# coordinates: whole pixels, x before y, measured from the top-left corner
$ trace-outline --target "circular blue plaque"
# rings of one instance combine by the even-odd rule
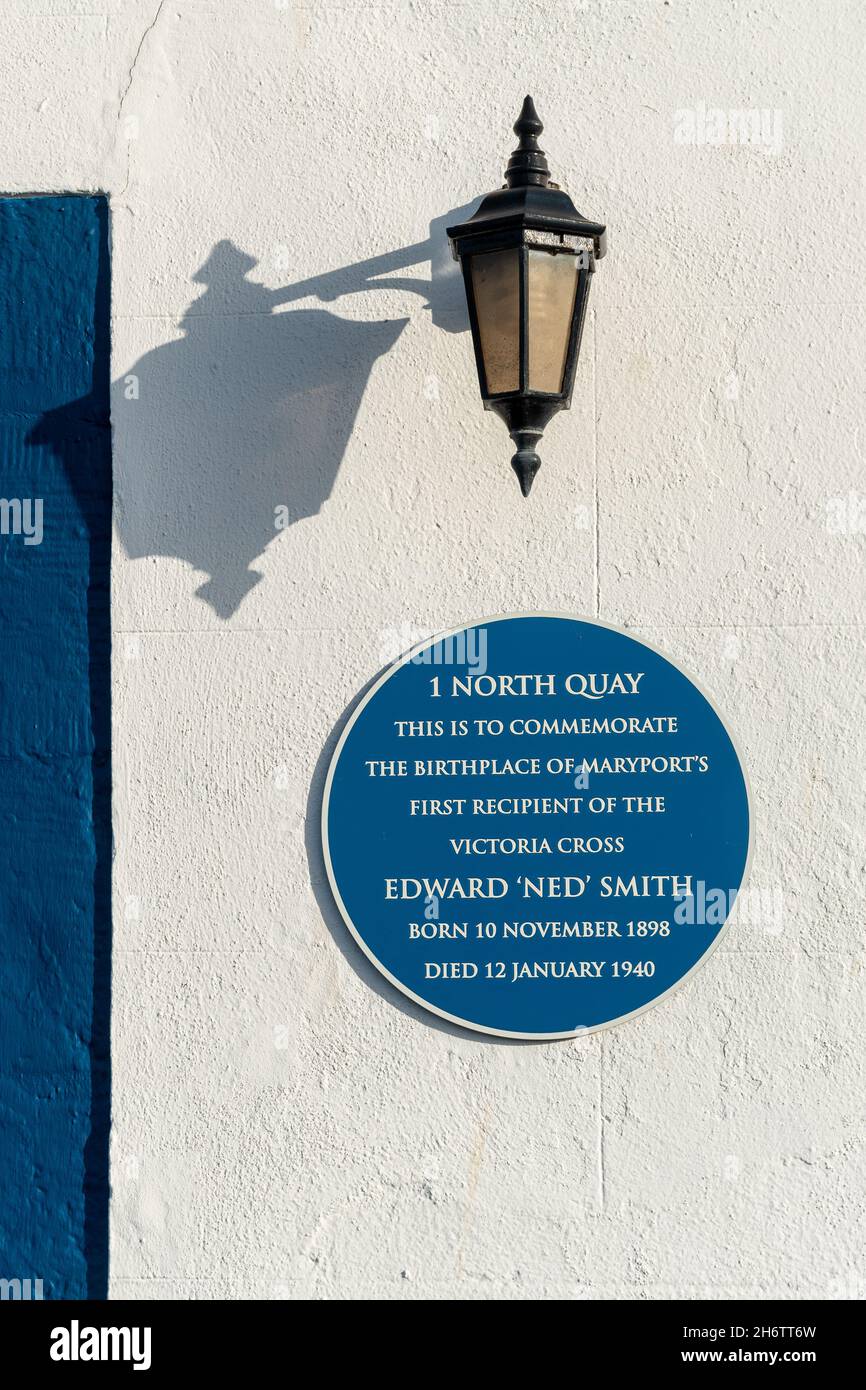
[[[684,672],[654,648],[609,625],[552,614],[494,617],[421,643],[387,670],[355,708],[339,740],[327,777],[323,808],[323,849],[332,892],[350,931],[379,970],[398,988],[432,1012],[473,1030],[525,1039],[557,1039],[600,1029],[630,1018],[662,1000],[700,965],[719,942],[751,855],[747,781],[732,738],[710,700]]]

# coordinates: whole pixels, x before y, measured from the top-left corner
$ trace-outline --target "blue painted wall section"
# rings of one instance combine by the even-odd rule
[[[111,502],[108,207],[102,196],[0,198],[0,783],[0,945],[4,986],[0,1034],[0,1279],[42,1279],[44,1297],[105,1297],[107,1284],[110,970],[110,568]],[[42,535],[38,542],[38,501],[42,500]]]

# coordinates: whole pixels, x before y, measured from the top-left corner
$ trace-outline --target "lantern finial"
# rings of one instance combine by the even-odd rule
[[[513,433],[512,438],[519,448],[510,462],[517,476],[523,497],[528,497],[536,474],[540,468],[541,460],[534,447],[540,437],[540,431],[519,430]]]
[[[532,185],[545,187],[549,184],[550,172],[545,155],[538,145],[538,138],[544,127],[537,113],[531,95],[526,95],[520,114],[512,129],[519,138],[519,146],[512,152],[506,171],[506,183],[509,188],[525,187]]]

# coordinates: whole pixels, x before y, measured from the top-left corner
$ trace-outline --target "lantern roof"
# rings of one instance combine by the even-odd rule
[[[551,180],[545,152],[538,146],[538,135],[544,130],[531,97],[527,95],[513,130],[520,140],[506,167],[506,185],[485,196],[473,216],[463,223],[446,229],[455,259],[459,255],[458,244],[471,238],[528,231],[546,231],[555,234],[587,238],[593,241],[596,258],[600,259],[606,251],[606,229],[604,225],[587,220],[577,210],[568,194]]]

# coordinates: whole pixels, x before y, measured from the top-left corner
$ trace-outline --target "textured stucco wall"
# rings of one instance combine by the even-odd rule
[[[782,0],[775,6],[654,0],[275,4],[268,0],[7,0],[0,18],[0,185],[5,191],[103,189],[111,194],[116,535],[113,578],[115,831],[114,1102],[111,1286],[114,1296],[196,1297],[863,1296],[863,653],[864,33],[858,0]],[[670,1001],[620,1029],[567,1044],[507,1045],[453,1032],[391,992],[353,948],[327,900],[316,832],[325,754],[345,706],[389,656],[425,632],[521,608],[560,610],[622,624],[667,650],[711,691],[745,748],[757,821],[750,899],[714,959]],[[483,414],[442,237],[446,216],[498,182],[523,92],[535,95],[552,169],[584,213],[609,222],[612,251],[596,276],[573,410],[550,426],[531,502],[520,499],[502,424]],[[687,109],[704,130],[702,107],[767,113],[764,144],[677,142]]]

